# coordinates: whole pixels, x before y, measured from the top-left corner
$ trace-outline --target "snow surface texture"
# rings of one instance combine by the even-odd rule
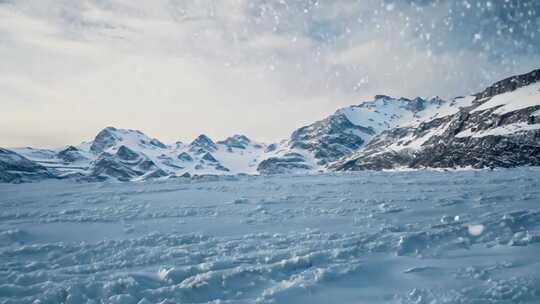
[[[79,183],[69,180],[16,185],[0,183],[0,303],[315,303],[540,303],[540,170],[531,168],[488,171],[462,171],[366,172],[347,174],[300,176],[233,176],[186,178],[140,183]]]

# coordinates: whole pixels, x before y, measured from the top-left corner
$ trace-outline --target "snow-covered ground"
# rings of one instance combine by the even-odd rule
[[[0,184],[0,303],[540,303],[540,170],[531,168],[516,169],[488,171],[456,171],[368,172],[307,176],[207,177],[138,183],[78,183],[71,181],[51,181],[29,184]]]

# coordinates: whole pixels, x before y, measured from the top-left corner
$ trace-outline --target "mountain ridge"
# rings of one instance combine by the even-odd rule
[[[332,164],[332,170],[342,171],[396,169],[401,167],[412,168],[455,168],[462,167],[483,168],[510,167],[530,165],[535,166],[540,165],[540,121],[536,118],[540,109],[540,70],[535,70],[529,73],[511,77],[496,83],[479,93],[469,96],[464,104],[454,113],[422,122],[419,126],[404,126],[382,133],[363,149],[348,157]]]
[[[289,138],[278,143],[266,144],[255,141],[244,135],[235,135],[215,141],[203,133],[188,144],[180,142],[168,145],[137,130],[107,127],[100,131],[93,140],[76,146],[68,146],[58,149],[43,149],[25,148],[3,149],[4,159],[0,159],[0,182],[21,182],[52,178],[77,178],[85,180],[105,180],[134,181],[151,179],[200,175],[271,174],[309,173],[333,171],[470,167],[475,168],[507,167],[540,164],[540,69],[528,73],[507,78],[497,82],[478,93],[449,100],[438,98],[397,98],[377,94],[374,99],[336,110],[333,114],[313,123],[294,130]]]

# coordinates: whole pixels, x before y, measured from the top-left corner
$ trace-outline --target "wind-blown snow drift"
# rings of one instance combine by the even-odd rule
[[[207,177],[138,183],[77,183],[69,180],[17,185],[0,184],[0,303],[134,303],[412,303],[538,303],[540,299],[540,233],[540,170],[520,168],[490,171],[416,172],[365,172],[350,174],[309,176]]]

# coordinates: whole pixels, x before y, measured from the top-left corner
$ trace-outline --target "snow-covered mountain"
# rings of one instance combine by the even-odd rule
[[[340,109],[326,118],[295,130],[287,140],[272,144],[265,144],[254,141],[243,135],[236,135],[217,142],[205,135],[201,135],[188,144],[180,142],[168,145],[139,131],[108,127],[99,132],[93,140],[79,145],[53,149],[18,148],[9,150],[3,149],[0,158],[0,182],[23,181],[54,177],[59,178],[75,177],[86,180],[114,179],[128,181],[199,175],[276,174],[353,170],[373,170],[407,168],[508,167],[527,165],[540,165],[540,69],[530,73],[509,78],[496,83],[480,93],[447,101],[437,97],[408,99],[377,95],[373,100]]]
[[[53,178],[54,174],[45,167],[22,156],[10,150],[0,148],[0,182],[11,182],[15,183],[31,181],[47,178]]]
[[[412,100],[403,98],[397,99],[386,96],[376,96],[374,100],[357,105],[341,109],[324,119],[294,131],[289,139],[275,144],[265,144],[254,141],[243,135],[235,135],[220,141],[215,142],[206,135],[201,135],[188,144],[180,142],[168,145],[137,130],[120,129],[108,127],[99,132],[93,140],[76,146],[70,146],[55,150],[27,148],[12,149],[13,151],[38,164],[48,168],[59,177],[74,177],[90,180],[103,180],[111,178],[123,181],[143,180],[157,178],[199,175],[266,174],[287,173],[308,173],[326,170],[327,165],[360,149],[376,135],[383,131],[394,127],[402,122],[417,119],[419,114],[428,109],[439,108],[445,102],[438,98],[426,100],[419,98]]]
[[[253,141],[242,135],[235,135],[216,143],[206,135],[201,135],[189,144],[178,142],[171,145],[167,145],[137,130],[119,129],[112,127],[107,127],[98,133],[94,140],[75,146],[70,146],[55,150],[27,148],[16,148],[9,152],[23,158],[37,166],[45,167],[59,177],[75,177],[90,180],[102,180],[111,178],[123,181],[144,180],[154,178],[217,174],[218,175],[247,174],[256,174],[257,166],[266,151],[266,145]]]
[[[540,162],[540,69],[526,74],[508,78],[494,84],[478,94],[456,99],[450,103],[447,110],[433,116],[383,132],[362,149],[332,165],[330,169],[337,170],[393,169],[402,167],[417,168],[445,168],[468,167],[479,168],[494,167],[539,166]]]
[[[330,163],[355,152],[371,141],[373,137],[386,130],[391,129],[408,122],[421,120],[423,117],[435,115],[449,106],[445,101],[437,97],[426,99],[419,98],[411,99],[402,98],[398,99],[382,95],[376,95],[373,101],[364,102],[358,105],[346,107],[338,110],[333,114],[322,120],[294,131],[289,139],[281,143],[276,149],[276,155],[268,158],[259,165],[258,172],[265,174],[282,173],[304,171],[325,171]]]

